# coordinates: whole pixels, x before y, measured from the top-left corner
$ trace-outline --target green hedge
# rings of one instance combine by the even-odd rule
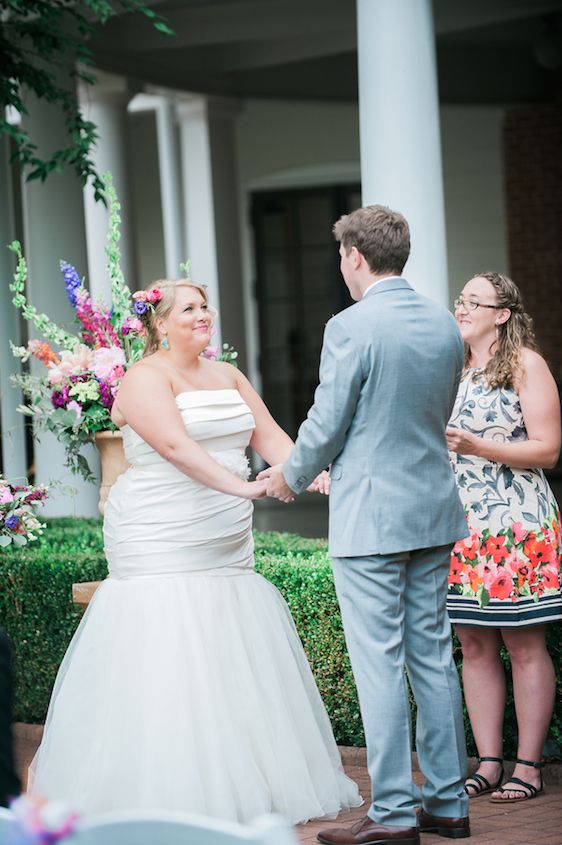
[[[71,599],[72,583],[102,579],[106,574],[100,520],[59,519],[50,521],[44,535],[33,545],[15,550],[3,551],[0,561],[0,623],[7,631],[14,645],[16,676],[15,719],[28,722],[40,722],[44,720],[51,690],[58,667],[81,615]],[[364,744],[364,736],[351,669],[345,647],[326,543],[287,534],[255,532],[256,568],[281,591],[289,605],[330,717],[339,744],[360,746]],[[562,757],[562,625],[551,625],[547,627],[549,648],[556,666],[558,691],[556,708],[545,753],[552,759]],[[510,681],[505,730],[505,754],[511,758],[516,752],[516,722]],[[466,718],[469,753],[475,753],[470,726]],[[460,647],[455,639],[455,657],[460,668]],[[506,669],[509,679],[509,659],[504,655]]]

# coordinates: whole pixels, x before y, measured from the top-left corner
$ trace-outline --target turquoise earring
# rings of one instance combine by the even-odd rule
[[[168,340],[166,336],[165,335],[162,339],[161,343],[162,349],[166,350],[170,349]]]

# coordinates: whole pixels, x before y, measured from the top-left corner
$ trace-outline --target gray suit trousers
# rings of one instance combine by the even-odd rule
[[[462,817],[468,815],[468,800],[463,788],[467,762],[459,680],[452,656],[451,629],[445,603],[451,545],[400,553],[333,559],[334,578],[342,615],[347,645],[355,677],[366,735],[369,771],[372,787],[372,802],[368,815],[379,824],[416,826],[415,807],[421,803],[432,814],[449,817]],[[405,668],[417,705],[416,746],[420,767],[426,779],[421,794],[413,782],[411,764],[412,734]]]

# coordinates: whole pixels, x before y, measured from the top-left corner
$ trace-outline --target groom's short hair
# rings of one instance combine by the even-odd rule
[[[410,235],[408,223],[401,214],[383,205],[369,205],[342,216],[334,225],[333,233],[336,240],[341,243],[348,254],[354,245],[364,257],[373,273],[390,273],[400,275],[410,254]]]

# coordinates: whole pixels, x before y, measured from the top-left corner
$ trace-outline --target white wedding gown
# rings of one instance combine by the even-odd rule
[[[292,823],[328,815],[361,803],[356,785],[344,775],[331,727],[286,604],[276,588],[254,571],[251,502],[203,487],[166,462],[127,425],[123,429],[126,455],[131,467],[113,486],[106,506],[104,529],[109,576],[99,587],[69,647],[55,682],[42,743],[29,771],[32,792],[63,801],[86,814],[117,810],[178,810],[245,822],[264,812],[282,812]],[[246,450],[254,425],[252,414],[236,389],[183,392],[176,399],[190,437],[199,442],[216,461],[241,477],[248,477]]]

